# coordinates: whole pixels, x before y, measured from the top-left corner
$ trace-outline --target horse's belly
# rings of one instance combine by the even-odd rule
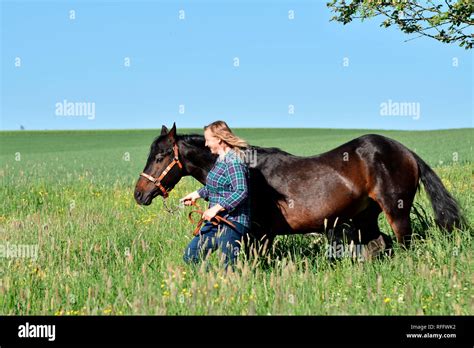
[[[322,232],[328,228],[332,228],[334,223],[345,221],[353,217],[366,208],[368,204],[368,197],[352,192],[341,192],[325,199],[317,198],[312,200],[308,200],[306,205],[298,204],[298,202],[289,200],[280,203],[281,212],[291,230],[290,233]]]

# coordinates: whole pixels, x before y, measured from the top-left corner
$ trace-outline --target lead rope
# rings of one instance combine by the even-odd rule
[[[235,230],[236,226],[233,223],[226,219],[220,216],[216,215],[210,222],[214,225],[216,226],[220,223],[225,223],[234,228]],[[196,222],[192,217],[193,214],[201,214],[199,215],[202,216],[204,212],[201,210],[195,201],[192,201],[192,205],[196,207],[198,209],[193,210],[188,214],[188,218],[189,220],[192,224],[196,224]],[[198,221],[196,227],[193,232],[193,235],[196,236],[198,235],[201,227],[204,221],[205,220],[201,217],[202,218]]]

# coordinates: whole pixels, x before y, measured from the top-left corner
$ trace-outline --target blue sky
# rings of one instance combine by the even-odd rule
[[[156,128],[176,122],[178,127],[200,127],[218,119],[226,120],[231,127],[296,127],[394,129],[433,129],[473,127],[473,98],[472,51],[424,38],[404,42],[411,37],[393,29],[379,28],[380,18],[344,25],[328,20],[333,16],[323,1],[257,1],[1,1],[1,129],[60,129],[81,129]],[[82,102],[94,107],[93,116],[77,109],[65,115],[58,111],[58,103],[63,105],[65,100],[73,106]],[[409,105],[410,109],[381,114],[382,103],[398,106]],[[289,19],[289,11],[294,11],[294,19]],[[130,67],[124,64],[128,56]],[[236,57],[240,66],[234,66]]]

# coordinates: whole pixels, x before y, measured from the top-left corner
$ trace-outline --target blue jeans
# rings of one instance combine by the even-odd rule
[[[193,238],[185,250],[183,260],[187,263],[192,263],[197,264],[207,257],[210,253],[220,248],[224,256],[224,264],[225,270],[230,265],[234,265],[240,251],[241,243],[244,237],[248,233],[249,229],[241,224],[231,221],[236,226],[235,230],[227,224],[221,224],[218,226],[213,225],[208,220],[203,225],[198,235]]]

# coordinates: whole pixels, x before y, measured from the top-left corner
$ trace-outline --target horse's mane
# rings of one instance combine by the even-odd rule
[[[177,136],[178,140],[181,140],[189,144],[193,145],[197,147],[205,147],[205,141],[203,135],[195,134],[182,134]],[[255,149],[259,154],[269,155],[274,154],[290,154],[276,147],[262,147],[258,146],[250,145],[249,150]]]
[[[186,134],[178,135],[177,133],[177,138],[178,140],[182,140],[185,142],[197,147],[204,147],[205,141],[203,136],[202,135],[194,134]],[[154,148],[163,138],[167,136],[166,134],[162,134],[154,138],[154,139],[151,144],[151,148]]]
[[[178,140],[181,140],[189,144],[193,145],[197,147],[205,147],[205,140],[203,135],[195,134],[183,134],[181,135],[177,135]]]

